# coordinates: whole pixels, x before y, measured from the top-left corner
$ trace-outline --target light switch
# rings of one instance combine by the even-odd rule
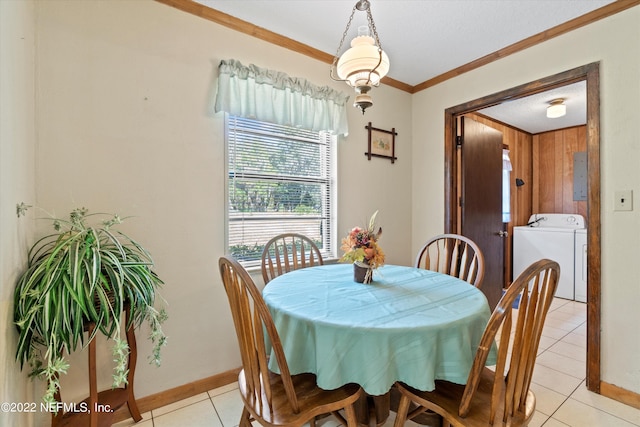
[[[633,211],[633,195],[632,190],[625,190],[621,191],[615,191],[615,198],[614,211]]]

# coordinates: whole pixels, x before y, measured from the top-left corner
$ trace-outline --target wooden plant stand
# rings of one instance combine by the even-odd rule
[[[134,394],[134,378],[137,356],[137,348],[133,325],[126,332],[126,337],[129,348],[127,384],[123,387],[97,392],[96,365],[96,343],[94,338],[89,344],[89,397],[82,402],[74,405],[74,411],[64,412],[61,407],[57,413],[52,415],[52,427],[80,426],[99,427],[112,426],[114,413],[126,403],[133,420],[137,422],[142,419]],[[93,332],[95,323],[88,323],[85,327],[90,337]],[[129,322],[130,310],[128,304],[125,308],[125,324]],[[59,389],[55,397],[57,401],[61,402]]]

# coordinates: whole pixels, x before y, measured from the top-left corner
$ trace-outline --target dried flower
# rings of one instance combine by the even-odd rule
[[[376,233],[375,228],[375,221],[378,211],[376,211],[371,217],[367,228],[354,227],[345,238],[342,239],[342,245],[341,249],[345,252],[339,262],[363,263],[374,269],[383,265],[385,261],[385,257],[384,253],[377,242],[382,232],[381,226]]]

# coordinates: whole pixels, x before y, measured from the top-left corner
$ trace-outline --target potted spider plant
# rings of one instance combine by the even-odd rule
[[[136,241],[116,229],[123,220],[118,215],[102,214],[90,214],[83,208],[73,210],[68,220],[52,218],[55,232],[40,239],[30,249],[26,269],[18,279],[14,297],[14,320],[19,332],[16,356],[22,368],[29,363],[31,370],[30,376],[45,380],[48,386],[42,401],[52,403],[60,386],[59,375],[67,372],[69,365],[63,356],[94,340],[98,331],[114,341],[113,351],[114,359],[113,386],[118,387],[126,383],[127,369],[128,345],[121,337],[121,314],[127,304],[130,310],[129,323],[126,327],[137,327],[146,321],[150,327],[150,338],[154,345],[150,363],[160,364],[160,351],[167,341],[161,325],[167,317],[165,309],[155,310],[154,303],[158,288],[164,283],[153,270],[153,261],[148,251]],[[90,322],[95,324],[93,335],[85,337],[85,325]],[[103,219],[99,224],[90,224],[89,219]]]

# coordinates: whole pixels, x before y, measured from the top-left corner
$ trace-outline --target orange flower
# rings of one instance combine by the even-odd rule
[[[375,249],[370,247],[371,248],[368,248],[364,249],[365,254],[365,258],[368,260],[373,258],[375,254]]]

